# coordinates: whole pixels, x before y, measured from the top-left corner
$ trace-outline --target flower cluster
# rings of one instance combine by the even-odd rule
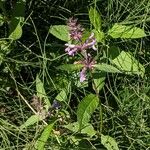
[[[81,25],[77,23],[77,19],[69,18],[71,19],[69,19],[67,24],[69,28],[69,32],[71,39],[80,41],[82,37],[82,34],[84,30],[81,26]]]
[[[69,28],[69,33],[71,40],[75,43],[66,43],[65,45],[66,47],[65,52],[69,54],[67,55],[73,56],[79,52],[82,53],[84,58],[80,63],[84,65],[80,73],[80,82],[84,82],[82,81],[86,80],[86,73],[87,69],[92,69],[95,63],[94,59],[92,59],[91,55],[86,51],[89,49],[97,50],[95,46],[96,44],[96,40],[94,36],[94,33],[91,33],[91,34],[85,42],[82,42],[82,38],[84,29],[82,28],[80,24],[77,23],[77,19],[70,18],[67,24]]]

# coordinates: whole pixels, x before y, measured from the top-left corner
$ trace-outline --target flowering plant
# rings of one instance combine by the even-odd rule
[[[66,43],[65,45],[66,47],[65,52],[69,53],[68,54],[68,55],[73,56],[78,53],[81,53],[83,57],[83,60],[79,61],[78,64],[82,64],[83,66],[83,67],[80,73],[80,82],[82,82],[86,80],[86,71],[87,69],[91,70],[94,66],[93,65],[95,64],[95,60],[92,58],[91,54],[86,50],[92,50],[90,49],[97,50],[96,46],[95,48],[96,42],[96,40],[94,36],[94,33],[90,33],[92,34],[85,40],[85,42],[82,41],[83,32],[84,30],[81,26],[81,25],[77,23],[77,19],[70,18],[67,24],[69,28],[69,35],[72,42],[73,42],[78,44]]]

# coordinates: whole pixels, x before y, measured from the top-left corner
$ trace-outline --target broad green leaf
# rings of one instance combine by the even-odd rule
[[[141,29],[137,27],[129,26],[118,24],[117,23],[115,24],[114,25],[108,32],[108,36],[109,35],[114,38],[141,38],[146,36],[146,35],[143,29]]]
[[[22,33],[22,28],[20,24],[20,21],[17,19],[15,17],[13,21],[11,21],[10,29],[10,33],[9,38],[15,40],[19,39],[20,37],[21,39]]]
[[[64,64],[66,65],[62,65],[56,68],[59,69],[66,71],[74,71],[79,70],[84,66],[81,64]]]
[[[108,149],[106,150],[119,150],[117,143],[114,138],[111,137],[106,135],[105,137],[102,133],[101,138],[101,142],[104,146],[104,147]]]
[[[53,25],[55,26],[51,26],[49,30],[50,33],[57,38],[63,41],[67,41],[68,42],[70,38],[69,35],[68,27],[65,25]]]
[[[82,134],[86,134],[91,137],[95,135],[96,133],[96,132],[91,124],[87,123],[84,128],[80,131]],[[73,122],[75,123],[69,123],[68,125],[64,125],[64,127],[73,132],[76,133],[79,131],[79,123],[77,122]]]
[[[54,125],[56,121],[53,122],[45,127],[45,128],[41,135],[36,144],[37,149],[40,150],[44,150],[44,147],[52,131]]]
[[[20,126],[21,131],[22,129],[32,125],[36,123],[40,120],[40,116],[36,115],[32,115],[32,116],[28,118],[26,122]]]
[[[113,73],[118,73],[122,72],[115,67],[114,66],[103,63],[102,64],[98,64],[94,65],[95,68],[101,71],[107,72],[110,73],[108,72]]]
[[[79,103],[77,111],[77,120],[79,124],[79,130],[83,129],[85,126],[89,121],[92,114],[98,106],[99,102],[99,100],[97,96],[93,94],[90,94],[88,95]]]
[[[101,31],[101,16],[97,10],[95,8],[91,7],[89,11],[89,18],[91,23],[94,27],[96,30]]]
[[[98,42],[104,43],[104,40],[105,36],[104,32],[93,29],[94,30],[92,30],[95,36],[97,42],[100,43]]]
[[[42,100],[44,100],[45,106],[44,107],[46,108],[47,112],[48,110],[51,105],[49,100],[47,96],[45,91],[44,86],[38,75],[36,77],[36,86],[37,96]]]
[[[145,68],[129,53],[124,51],[121,51],[121,52],[116,58],[112,60],[113,64],[114,64],[121,70],[127,73],[128,74],[134,74],[141,75],[143,77],[145,72]]]
[[[59,101],[66,101],[67,99],[67,91],[64,89],[62,89],[60,93],[57,95],[55,99]]]
[[[93,83],[94,81],[93,85],[93,89],[97,91],[98,92],[104,87],[105,83],[106,73],[105,72],[101,72],[101,71],[97,73],[93,73],[93,80],[94,78]]]

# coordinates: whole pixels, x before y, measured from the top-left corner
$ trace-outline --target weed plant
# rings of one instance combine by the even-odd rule
[[[44,1],[22,0],[14,1],[4,0],[0,0],[0,142],[0,150],[45,150],[61,150],[66,149],[70,150],[79,149],[87,149],[92,150],[96,149],[121,150],[150,150],[150,50],[149,38],[150,28],[150,1],[148,0],[53,0]],[[93,80],[96,78],[90,76],[90,68],[87,72],[85,82],[80,83],[80,72],[82,68],[73,69],[75,62],[80,61],[80,54],[75,55],[74,57],[70,56],[65,52],[66,46],[66,41],[59,38],[52,30],[54,26],[67,24],[69,18],[73,17],[78,19],[78,21],[87,32],[86,39],[90,36],[89,32],[95,31],[91,19],[98,19],[94,15],[90,17],[90,10],[101,15],[101,30],[98,35],[100,35],[102,31],[105,35],[105,41],[102,40],[96,44],[98,51],[92,51],[92,55],[98,64],[105,63],[104,70],[99,69],[98,73],[102,72],[100,80],[102,84],[99,88],[98,93],[93,86]],[[123,49],[125,54],[131,54],[137,62],[136,68],[144,67],[144,75],[141,77],[140,73],[131,74],[128,72],[118,73],[115,68],[115,74],[109,59],[109,55],[110,49],[114,54]],[[108,33],[112,28],[115,23],[121,23],[122,26],[131,26],[140,30],[139,32],[145,33],[142,37],[136,38],[121,38],[122,34],[119,38],[113,38]],[[84,106],[91,101],[92,105]],[[84,115],[81,110],[85,111]],[[65,31],[61,28],[61,32]]]

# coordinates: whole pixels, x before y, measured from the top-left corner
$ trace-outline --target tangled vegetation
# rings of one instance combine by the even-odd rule
[[[107,150],[150,150],[150,44],[149,36],[150,32],[150,0],[47,0],[15,0],[0,0],[0,142],[0,150],[61,150],[65,149],[72,150],[76,149],[83,150],[94,150],[98,149]]]

